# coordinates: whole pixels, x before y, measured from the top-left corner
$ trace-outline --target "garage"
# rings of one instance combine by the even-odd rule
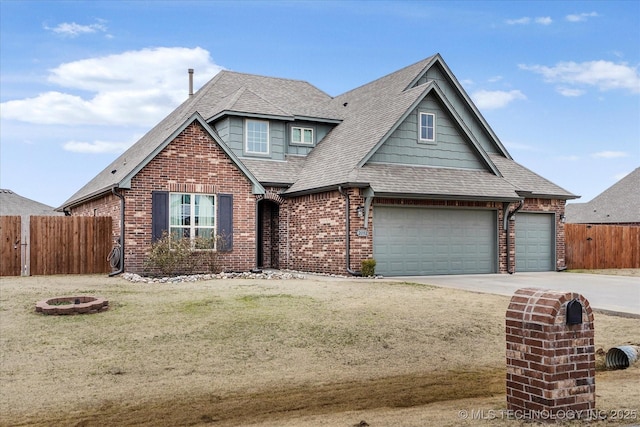
[[[496,272],[496,240],[496,212],[492,210],[374,206],[374,256],[377,262],[376,273],[387,276],[492,273]]]
[[[552,213],[518,213],[516,216],[516,236],[515,240],[516,252],[516,272],[524,272],[551,271],[555,270],[554,265],[555,254],[554,221],[555,215]]]

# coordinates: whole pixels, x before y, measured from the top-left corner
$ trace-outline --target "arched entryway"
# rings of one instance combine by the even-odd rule
[[[257,259],[259,268],[279,268],[279,204],[271,200],[263,199],[258,202],[258,232]]]

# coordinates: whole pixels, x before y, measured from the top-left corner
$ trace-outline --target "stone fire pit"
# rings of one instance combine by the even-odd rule
[[[109,302],[104,298],[88,296],[70,296],[66,297],[56,297],[49,299],[40,301],[36,303],[36,312],[48,315],[59,315],[82,314],[92,314],[107,310]]]

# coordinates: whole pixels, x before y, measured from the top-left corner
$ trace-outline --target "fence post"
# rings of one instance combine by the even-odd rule
[[[31,217],[27,215],[23,215],[21,218],[21,275],[24,276],[30,276],[30,221]]]

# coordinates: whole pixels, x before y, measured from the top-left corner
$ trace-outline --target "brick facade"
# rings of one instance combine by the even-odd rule
[[[506,350],[507,372],[506,381],[508,409],[528,414],[533,418],[546,419],[572,411],[587,413],[595,408],[595,371],[594,318],[589,302],[577,293],[565,292],[528,288],[518,290],[511,299],[506,315]],[[580,303],[580,324],[567,324],[567,305],[574,300]]]
[[[125,198],[125,272],[144,273],[144,262],[151,243],[151,232],[152,216],[151,191],[168,191],[218,194],[222,193],[233,194],[234,211],[233,216],[233,226],[234,242],[232,251],[220,253],[218,259],[220,267],[225,270],[247,271],[255,267],[256,237],[255,233],[256,199],[252,192],[252,184],[203,128],[195,122],[190,125],[172,141],[137,174],[132,178],[130,190],[120,189]],[[112,216],[114,223],[114,235],[120,232],[120,200],[111,194],[81,205],[70,210],[73,215],[95,214]]]

